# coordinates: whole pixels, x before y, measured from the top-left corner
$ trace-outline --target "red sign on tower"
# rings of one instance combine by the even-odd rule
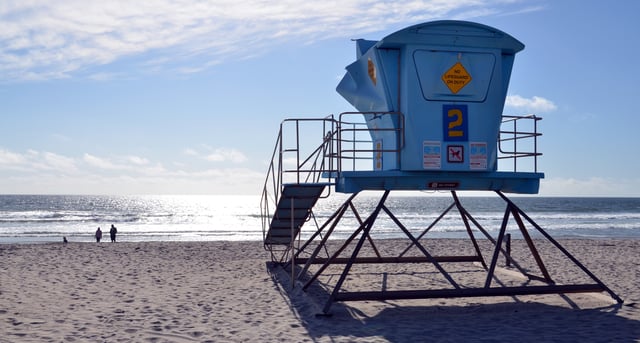
[[[464,160],[464,147],[460,145],[449,145],[447,148],[447,161],[450,163],[462,163]]]

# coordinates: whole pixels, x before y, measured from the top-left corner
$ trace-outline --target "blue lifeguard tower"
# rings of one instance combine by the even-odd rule
[[[391,34],[378,41],[356,40],[356,61],[346,67],[346,72],[336,91],[358,110],[320,118],[286,119],[281,125],[264,188],[261,205],[265,248],[270,251],[274,261],[291,268],[292,279],[304,280],[303,289],[308,289],[330,265],[345,265],[323,309],[328,314],[332,302],[341,301],[537,294],[544,293],[607,292],[620,303],[619,298],[511,201],[504,193],[537,194],[543,173],[537,171],[537,145],[539,116],[506,116],[502,114],[515,55],[524,48],[523,44],[508,34],[485,25],[461,21],[434,21],[408,27]],[[359,263],[422,263],[432,265],[451,287],[413,290],[343,291],[342,287],[352,267]],[[420,234],[412,234],[385,204],[391,191],[444,191],[452,193],[452,204]],[[452,210],[457,210],[475,253],[470,255],[435,256],[422,244],[429,236],[430,229]],[[466,209],[457,195],[457,191],[493,191],[506,203],[505,215],[497,237],[492,237]],[[592,282],[561,285],[554,281],[527,230],[527,224],[538,232],[585,272]],[[408,248],[392,257],[376,248],[374,224],[380,214],[388,215],[408,239]],[[535,275],[518,264],[507,247],[506,230],[510,222],[515,223],[542,276]],[[486,271],[486,282],[481,286],[460,285],[448,272],[443,263],[476,262]],[[541,284],[522,286],[496,286],[492,283],[500,254],[504,256],[523,276]],[[344,243],[330,252],[327,243],[335,229],[348,210],[354,213],[358,223]],[[322,223],[318,223],[313,210],[319,200],[331,196],[335,192],[349,194],[346,200]],[[377,205],[366,215],[356,209],[354,199],[363,191],[379,191]],[[483,257],[477,236],[484,237],[493,247],[490,259]],[[372,246],[373,256],[361,256],[365,243]],[[304,236],[302,227],[316,225]],[[409,249],[418,251],[417,255],[408,256]],[[310,272],[317,263],[320,267]]]

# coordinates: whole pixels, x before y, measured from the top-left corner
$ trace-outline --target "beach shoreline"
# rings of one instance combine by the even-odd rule
[[[332,317],[317,317],[326,299],[326,293],[302,292],[299,286],[292,290],[288,273],[280,267],[270,268],[270,256],[259,241],[157,242],[0,244],[0,258],[4,262],[0,274],[0,342],[82,341],[99,342],[147,341],[152,342],[283,342],[407,342],[422,338],[427,341],[567,341],[598,342],[605,341],[640,342],[640,293],[638,289],[640,240],[608,239],[559,239],[561,244],[626,302],[618,306],[605,294],[588,294],[474,298],[371,301],[336,303],[331,307]],[[391,273],[382,269],[390,266],[365,265],[351,276],[350,286],[379,287],[380,275],[409,277],[408,288],[430,279],[409,265]],[[461,245],[462,239],[427,240],[433,250],[451,251]],[[566,263],[548,260],[549,271],[572,278]],[[380,240],[382,251],[392,250],[405,241],[399,240]],[[464,269],[455,277],[466,278],[474,274]]]

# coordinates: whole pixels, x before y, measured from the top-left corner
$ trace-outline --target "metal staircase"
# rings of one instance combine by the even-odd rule
[[[263,189],[261,201],[261,212],[264,247],[271,252],[273,261],[285,261],[293,249],[293,245],[300,233],[302,226],[313,217],[313,208],[319,199],[330,196],[333,177],[335,173],[335,151],[337,124],[332,116],[318,119],[287,119],[282,122]]]
[[[314,206],[325,190],[327,183],[305,183],[301,184],[289,184],[283,185],[282,192],[264,240],[265,246],[281,245],[290,246],[299,233],[301,228],[311,215]]]

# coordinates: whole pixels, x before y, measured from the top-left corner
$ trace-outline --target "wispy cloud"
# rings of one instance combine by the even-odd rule
[[[237,149],[229,148],[214,148],[207,146],[203,146],[204,151],[198,151],[194,149],[189,148],[184,150],[184,154],[188,156],[192,156],[211,162],[221,162],[242,163],[248,160],[245,154]]]
[[[5,170],[16,170],[29,173],[44,171],[56,171],[62,173],[73,173],[78,170],[76,161],[72,158],[46,151],[42,152],[30,150],[24,153],[20,153],[14,152],[0,148],[0,169]]]
[[[246,156],[241,152],[237,150],[233,149],[217,149],[210,154],[206,156],[206,159],[213,162],[223,162],[227,161],[235,163],[239,163],[243,162],[247,160]]]
[[[147,194],[170,193],[208,194],[219,193],[256,193],[264,177],[263,173],[246,168],[223,166],[195,168],[173,163],[173,168],[165,168],[162,164],[145,157],[132,155],[120,156],[102,156],[86,153],[79,157],[67,156],[45,151],[28,150],[22,153],[0,148],[0,189],[8,193],[68,193],[72,188],[75,192],[97,194],[126,193]],[[237,153],[244,158],[243,154],[231,149],[221,154],[226,159],[238,159]],[[207,155],[197,155],[204,160]],[[12,174],[11,171],[20,171]]]
[[[67,172],[73,172],[77,171],[76,161],[72,158],[50,152],[45,152],[41,154],[41,158],[48,167],[55,170],[61,170]]]
[[[20,154],[6,150],[2,149],[0,149],[0,166],[2,166],[6,168],[8,167],[22,165],[26,162],[26,160],[24,156]]]
[[[542,97],[536,96],[531,97],[533,98],[525,98],[519,95],[509,95],[506,99],[505,106],[521,111],[537,113],[549,112],[557,109],[557,107],[552,101]]]
[[[126,160],[135,165],[142,166],[151,164],[150,163],[150,162],[147,158],[136,156],[128,156],[127,155]]]
[[[513,0],[494,1],[489,4],[475,0],[405,0],[389,1],[355,0],[336,1],[318,0],[245,1],[215,0],[193,2],[186,0],[161,0],[150,2],[118,0],[104,1],[60,0],[56,1],[35,0],[31,1],[12,1],[0,3],[0,74],[4,80],[37,80],[69,77],[94,66],[107,64],[129,57],[135,57],[139,66],[145,66],[149,71],[167,69],[185,73],[192,73],[212,67],[229,59],[260,54],[283,42],[292,41],[303,43],[335,37],[349,37],[387,29],[398,24],[404,25],[439,18],[467,18],[489,14],[514,13],[524,6]],[[121,73],[89,72],[89,78],[104,80]]]
[[[130,155],[126,156],[104,157],[100,157],[85,153],[82,159],[85,164],[100,171],[109,171],[119,173],[153,175],[161,174],[166,172],[166,169],[159,163],[154,164],[148,159],[143,157]]]
[[[125,167],[118,165],[114,163],[109,159],[100,157],[85,153],[83,156],[83,161],[90,166],[101,169],[112,170],[126,169]]]
[[[189,148],[188,148],[183,151],[183,152],[185,155],[192,156],[197,156],[199,155],[197,151],[193,149]]]

